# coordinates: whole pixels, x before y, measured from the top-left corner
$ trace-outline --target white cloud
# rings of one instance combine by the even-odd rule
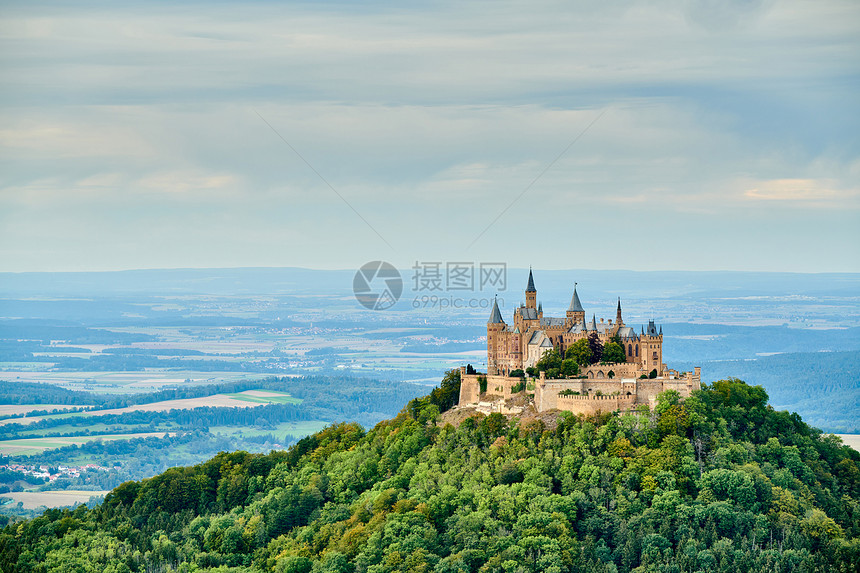
[[[836,189],[834,181],[807,179],[776,179],[759,182],[754,188],[747,189],[744,193],[746,199],[760,201],[791,202],[803,203],[806,207],[810,202],[820,205],[826,205],[832,208],[844,208],[848,206],[857,207],[855,199],[860,195],[860,189]]]

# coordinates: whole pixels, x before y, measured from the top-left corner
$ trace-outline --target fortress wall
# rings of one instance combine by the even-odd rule
[[[461,367],[461,379],[459,401],[458,403],[462,405],[469,404],[474,404],[478,402],[479,394],[479,385],[476,374],[465,374],[465,367]]]
[[[559,381],[555,382],[542,380],[538,380],[535,385],[535,393],[534,397],[536,410],[540,412],[557,408],[558,393],[570,387],[570,381]],[[581,388],[578,389],[574,388],[575,391],[581,391]]]
[[[558,396],[556,409],[570,411],[576,414],[594,414],[600,412],[608,412],[631,409],[634,405],[635,397],[631,396],[595,396],[591,395],[585,396],[577,396]]]
[[[500,375],[486,375],[487,381],[487,388],[484,397],[487,399],[506,399],[512,396],[511,388],[519,383],[524,379],[511,377]],[[461,371],[460,399],[458,404],[477,404],[481,397],[480,390],[480,383],[477,374],[465,374],[464,366]]]
[[[587,379],[581,381],[581,386],[583,390],[589,390],[592,392],[600,391],[604,394],[610,394],[614,392],[622,392],[623,386],[623,380],[609,380],[605,379],[601,380],[595,379]],[[577,391],[577,388],[573,387],[572,390]]]
[[[682,398],[690,397],[692,390],[699,389],[699,382],[692,376],[687,376],[676,379],[668,379],[662,378],[637,380],[637,402],[640,403],[656,404],[656,398],[659,393],[668,390],[673,390],[678,391]]]
[[[488,397],[506,399],[512,396],[511,388],[522,381],[522,379],[498,375],[493,375],[491,376],[487,376],[487,387],[486,396]]]
[[[700,388],[700,376],[698,372],[681,374],[677,377],[649,379],[631,378],[595,379],[566,379],[548,380],[544,378],[535,380],[534,405],[539,412],[555,409],[567,410],[586,414],[595,412],[631,409],[636,404],[648,404],[654,407],[658,393],[669,389],[678,391],[682,397],[689,397],[692,391]],[[480,393],[480,385],[476,374],[465,375],[465,368],[461,368],[460,404],[476,404],[481,400],[491,401],[508,399],[512,396],[511,389],[514,385],[520,383],[521,379],[498,375],[487,375],[487,390],[483,397]],[[582,396],[559,396],[559,392],[566,390],[580,392]],[[597,391],[601,392],[605,396],[594,396]]]
[[[635,363],[618,363],[616,364],[601,365],[597,364],[583,368],[581,374],[586,376],[591,379],[608,379],[608,371],[614,371],[614,379],[623,378],[637,378],[641,373],[641,367]],[[602,378],[600,375],[602,372]]]

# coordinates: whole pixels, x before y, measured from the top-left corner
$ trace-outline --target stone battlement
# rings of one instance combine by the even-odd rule
[[[481,403],[502,402],[519,394],[512,391],[515,386],[524,384],[523,394],[533,394],[535,407],[538,412],[556,409],[586,414],[633,409],[642,403],[654,407],[658,393],[668,390],[675,390],[683,397],[689,397],[693,391],[700,388],[700,367],[693,372],[680,373],[667,370],[668,375],[655,378],[624,378],[606,379],[586,378],[546,379],[543,371],[538,378],[517,378],[498,375],[466,374],[466,368],[462,366],[459,405],[477,405]],[[565,394],[572,391],[579,394]]]

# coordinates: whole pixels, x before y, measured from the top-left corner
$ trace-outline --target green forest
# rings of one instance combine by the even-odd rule
[[[683,401],[673,391],[662,394],[654,410],[586,417],[561,413],[555,422],[512,420],[498,414],[468,418],[457,427],[444,423],[441,414],[454,404],[460,374],[453,370],[429,396],[411,401],[398,415],[367,430],[355,423],[334,425],[303,439],[288,450],[263,454],[224,452],[197,466],[173,468],[147,480],[123,483],[94,508],[48,511],[34,519],[9,524],[0,533],[0,569],[5,572],[220,572],[271,571],[276,573],[489,572],[537,572],[860,571],[860,454],[803,422],[799,415],[773,409],[763,388],[732,379],[714,382]]]

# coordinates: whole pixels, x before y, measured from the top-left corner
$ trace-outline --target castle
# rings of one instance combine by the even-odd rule
[[[552,409],[568,410],[578,414],[631,409],[640,404],[654,404],[658,393],[669,389],[676,390],[684,397],[700,387],[700,368],[696,367],[694,372],[679,373],[662,363],[663,332],[652,320],[639,333],[624,324],[619,298],[615,320],[597,321],[595,314],[588,322],[578,295],[576,284],[565,317],[546,317],[543,313],[542,304],[538,304],[533,275],[530,269],[525,295],[525,303],[514,309],[512,325],[505,322],[495,300],[487,326],[487,375],[466,372],[466,367],[461,368],[460,405],[481,405],[486,410],[502,411],[506,400],[520,392],[534,390],[535,408],[540,412]],[[599,363],[585,366],[575,378],[547,379],[543,370],[535,377],[524,379],[520,377],[527,370],[531,370],[548,351],[555,349],[563,356],[568,348],[580,339],[596,339],[602,346],[613,340],[621,345],[626,358],[625,362]]]

